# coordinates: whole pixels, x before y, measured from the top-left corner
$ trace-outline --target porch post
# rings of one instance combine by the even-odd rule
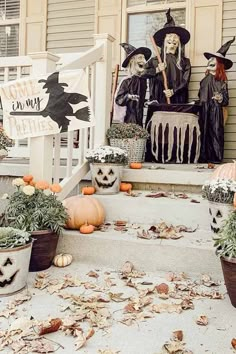
[[[53,135],[46,135],[46,136],[30,138],[30,161],[29,172],[34,176],[36,180],[43,179],[50,183],[52,182],[52,176],[53,154]],[[32,68],[32,76],[39,76],[55,71],[56,67],[56,63],[59,59],[58,56],[48,52],[41,52],[29,54],[33,61]]]
[[[104,53],[103,57],[101,61],[96,63],[95,102],[95,121],[94,146],[104,145],[106,141],[106,131],[110,125],[110,115],[111,95],[112,73],[112,43],[115,39],[111,35],[107,34],[94,34],[96,45],[104,44]]]

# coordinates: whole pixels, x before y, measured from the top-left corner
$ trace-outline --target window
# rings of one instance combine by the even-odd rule
[[[15,56],[19,56],[19,29],[20,7],[20,0],[0,0],[0,57]]]
[[[150,35],[152,35],[158,30],[162,28],[166,22],[166,18],[165,11],[161,11],[157,12],[150,12],[138,14],[128,14],[128,43],[132,44],[134,47],[138,47],[142,46],[149,47],[152,51],[152,46],[150,40]],[[185,9],[174,9],[176,10],[171,10],[171,14],[175,20],[175,24],[180,26],[185,27]]]
[[[183,2],[183,0],[145,0],[128,0],[127,5],[128,7],[142,5],[155,4],[160,5],[165,4],[169,4],[179,2]]]

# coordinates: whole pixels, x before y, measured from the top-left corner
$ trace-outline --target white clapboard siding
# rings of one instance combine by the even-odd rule
[[[56,53],[69,53],[82,52],[87,50],[94,45],[93,35],[95,31],[95,0],[48,0],[47,38],[47,50]]]

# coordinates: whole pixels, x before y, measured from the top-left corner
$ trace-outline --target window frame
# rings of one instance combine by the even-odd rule
[[[5,20],[0,19],[0,26],[1,26],[18,25],[19,27],[18,45],[18,54],[17,56],[21,55],[20,54],[20,25],[21,9],[21,0],[19,0],[20,9],[19,16],[18,18],[9,19],[5,19]]]
[[[190,28],[190,1],[192,0],[184,0],[180,2],[176,2],[163,4],[155,4],[157,3],[139,5],[128,7],[128,0],[123,0],[122,3],[122,21],[121,38],[122,42],[127,42],[128,36],[128,17],[130,14],[149,13],[151,12],[166,11],[170,8],[174,10],[177,9],[185,9],[186,11],[186,26],[185,28],[189,30]],[[125,59],[125,55],[124,51],[120,51],[121,63]],[[187,43],[185,50],[186,56],[190,55],[189,54],[189,46]]]

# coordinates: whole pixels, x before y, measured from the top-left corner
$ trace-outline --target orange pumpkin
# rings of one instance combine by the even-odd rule
[[[130,168],[133,169],[141,169],[142,167],[142,163],[138,162],[131,162],[130,164]]]
[[[219,166],[212,174],[210,178],[211,180],[219,178],[220,179],[229,179],[236,180],[236,161],[235,161],[231,163],[226,163]]]
[[[132,185],[133,184],[129,183],[122,182],[120,185],[120,191],[124,192],[128,192],[128,191],[132,190]]]
[[[98,199],[91,196],[78,195],[67,198],[63,201],[63,205],[67,208],[67,211],[69,215],[69,219],[67,222],[66,227],[70,229],[75,229],[79,230],[80,227],[86,223],[96,226],[98,226],[104,223],[105,217],[105,211],[102,205]]]
[[[94,232],[94,226],[90,224],[86,223],[87,224],[82,225],[79,230],[81,232],[79,233],[86,234],[90,234]]]
[[[94,194],[96,190],[94,186],[86,186],[82,188],[82,194],[85,195],[90,195]]]

